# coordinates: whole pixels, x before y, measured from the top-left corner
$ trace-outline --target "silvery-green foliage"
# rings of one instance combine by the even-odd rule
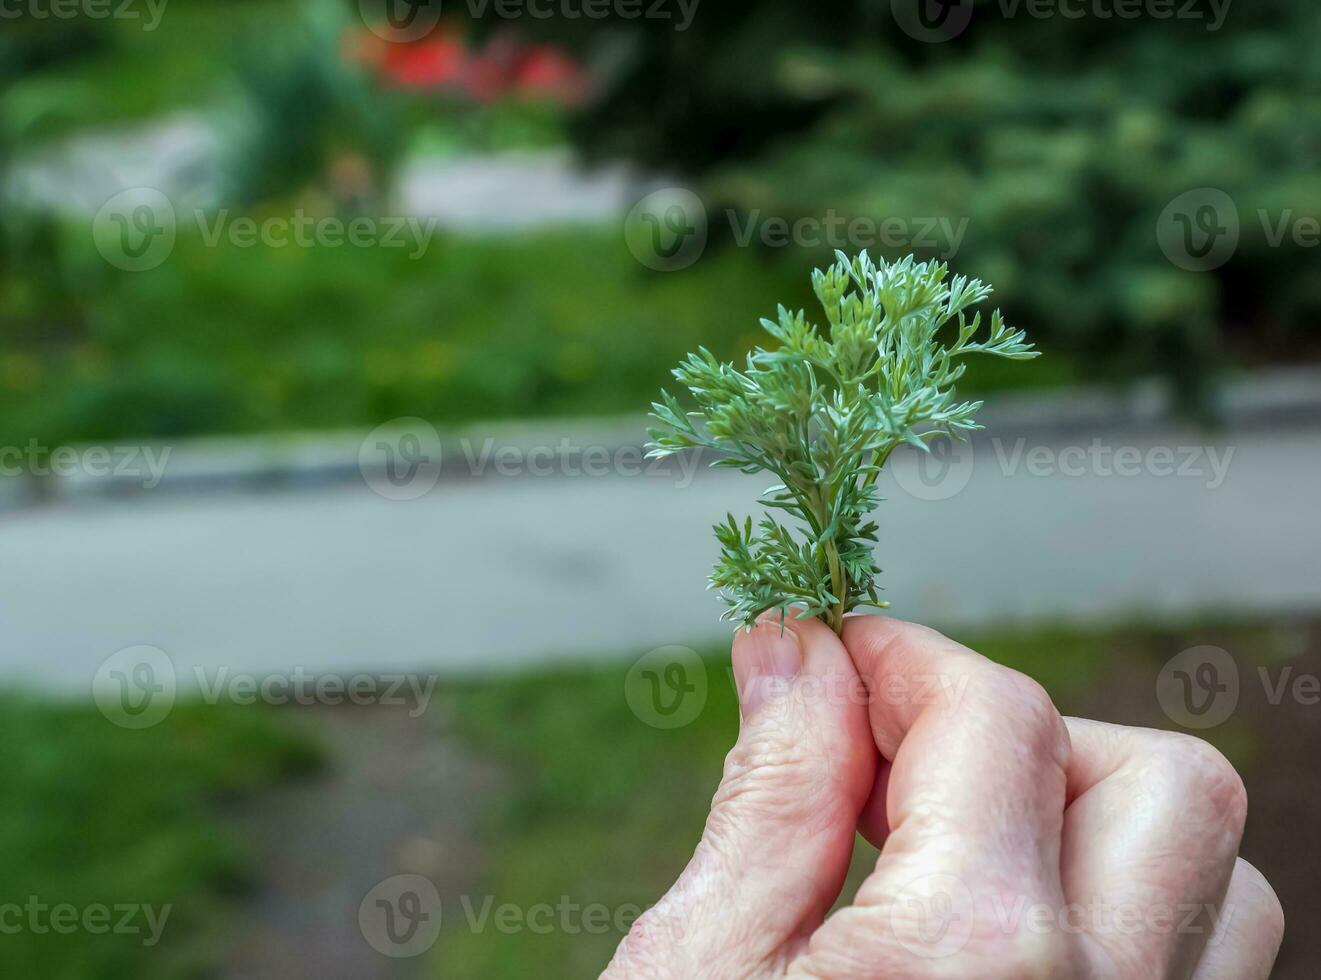
[[[982,315],[967,313],[991,293],[991,286],[963,276],[949,276],[945,263],[904,260],[874,263],[865,252],[852,260],[840,252],[833,266],[813,272],[812,281],[828,330],[780,306],[777,319],[760,321],[778,345],[753,350],[741,371],[701,348],[672,372],[695,400],[696,411],[685,411],[674,396],[663,390],[651,414],[662,426],[650,429],[649,457],[661,457],[697,447],[720,453],[713,465],[772,474],[779,482],[765,491],[759,503],[791,519],[783,524],[768,515],[755,524],[732,517],[714,527],[722,550],[709,581],[728,605],[724,618],[750,626],[762,612],[798,607],[798,617],[819,616],[839,631],[844,613],[860,605],[879,606],[873,550],[878,525],[866,519],[879,500],[875,479],[891,452],[904,442],[924,451],[939,433],[955,439],[978,427],[973,416],[983,403],[956,400],[954,385],[966,369],[960,358],[975,352],[1022,360],[1038,353],[994,311],[985,339],[978,339]]]

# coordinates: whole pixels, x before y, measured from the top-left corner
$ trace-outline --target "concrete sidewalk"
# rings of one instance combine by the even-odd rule
[[[748,514],[766,479],[705,470],[689,483],[675,471],[597,477],[561,475],[442,480],[416,500],[389,500],[354,478],[266,491],[144,492],[125,500],[79,495],[0,513],[0,681],[86,692],[100,662],[122,647],[150,643],[173,657],[182,686],[219,672],[461,671],[503,669],[559,658],[631,657],[658,645],[722,641],[728,630],[703,583],[716,550],[709,527],[726,513]],[[935,470],[897,455],[885,476],[880,510],[882,579],[895,614],[955,628],[996,623],[1295,612],[1321,609],[1321,525],[1314,508],[1321,477],[1321,426],[1277,405],[1254,424],[1234,425],[1216,439],[1168,424],[1099,427],[1084,414],[1065,427],[1014,427],[1001,410],[998,426],[960,455],[937,457]]]
[[[396,184],[391,189],[390,214],[435,218],[446,229],[500,233],[540,227],[617,222],[649,190],[668,182],[662,177],[644,174],[621,162],[587,166],[566,149],[413,156],[402,162]],[[110,199],[124,190],[146,187],[158,190],[179,210],[216,208],[223,201],[225,145],[239,121],[224,112],[185,111],[156,119],[77,134],[23,154],[4,187],[23,205],[72,216],[91,218]]]

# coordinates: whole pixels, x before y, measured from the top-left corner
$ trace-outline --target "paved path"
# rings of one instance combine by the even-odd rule
[[[391,213],[436,218],[442,227],[467,230],[506,231],[550,225],[609,222],[619,219],[658,179],[645,179],[633,169],[618,163],[585,169],[577,164],[569,150],[545,150],[410,158],[405,161],[392,195]],[[59,213],[92,217],[112,196],[130,188],[149,187],[162,192],[178,208],[214,208],[222,198],[225,124],[216,117],[189,112],[127,126],[80,134],[29,153],[17,164],[9,186],[19,202]]]
[[[503,669],[545,659],[634,655],[661,644],[719,641],[727,630],[703,581],[715,551],[708,525],[727,511],[746,513],[764,481],[724,471],[703,472],[688,486],[675,475],[445,478],[421,500],[391,502],[358,481],[299,491],[145,494],[130,500],[72,499],[0,514],[0,682],[20,681],[85,691],[100,660],[124,646],[148,643],[170,652],[185,685],[195,666],[244,672]],[[951,466],[951,483],[926,488],[909,468],[903,488],[888,478],[881,512],[883,580],[897,615],[953,626],[1043,619],[1111,621],[1117,616],[1255,613],[1321,609],[1321,524],[1315,512],[1321,477],[1321,427],[1264,427],[1226,434],[1217,459],[1234,448],[1220,484],[1204,452],[1196,475],[1135,475],[1110,475],[1105,462],[1078,463],[1094,437],[1080,432],[1054,442],[977,443],[973,463]],[[1193,432],[1162,431],[1106,439],[1101,447],[1172,448],[1178,467],[1201,438]],[[918,499],[947,492],[966,477],[968,485],[945,500]]]

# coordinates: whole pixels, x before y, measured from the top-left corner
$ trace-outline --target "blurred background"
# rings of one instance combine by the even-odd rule
[[[589,977],[690,856],[738,719],[719,604],[704,588],[718,518],[751,512],[762,482],[688,460],[643,462],[645,408],[689,349],[740,359],[778,303],[812,311],[809,271],[842,251],[937,259],[995,285],[997,303],[1044,351],[1037,361],[971,364],[966,390],[987,400],[984,434],[922,460],[895,454],[879,514],[882,581],[896,615],[927,622],[1046,683],[1065,711],[1208,737],[1241,767],[1253,804],[1243,853],[1273,880],[1293,924],[1276,976],[1311,977],[1321,938],[1296,928],[1315,898],[1321,853],[1305,832],[1321,814],[1321,574],[1315,501],[1321,473],[1321,66],[1321,10],[1306,0],[1057,4],[659,0],[360,0],[25,0],[0,7],[0,711],[8,765],[0,789],[0,958],[11,975],[60,978]]]

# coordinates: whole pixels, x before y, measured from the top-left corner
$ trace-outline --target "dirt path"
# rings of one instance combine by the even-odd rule
[[[428,976],[428,955],[393,959],[372,948],[359,925],[359,906],[366,894],[385,879],[398,874],[418,874],[436,884],[444,908],[457,908],[458,896],[473,889],[478,874],[472,803],[493,791],[497,774],[472,761],[446,729],[437,709],[413,719],[405,708],[344,706],[292,709],[323,744],[329,764],[322,774],[264,798],[259,809],[234,817],[252,848],[262,883],[251,904],[248,920],[228,955],[225,976],[237,980],[386,980]]]

